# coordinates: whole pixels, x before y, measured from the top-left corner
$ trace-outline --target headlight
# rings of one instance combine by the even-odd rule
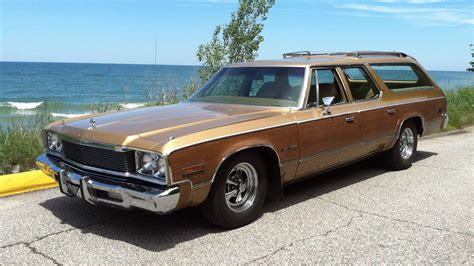
[[[63,151],[63,146],[58,134],[50,132],[47,132],[46,139],[47,142],[46,145],[48,149],[54,152],[62,153]]]
[[[166,163],[164,157],[157,153],[152,153],[139,151],[135,151],[136,171],[141,174],[147,175],[160,178],[164,178],[166,175]]]

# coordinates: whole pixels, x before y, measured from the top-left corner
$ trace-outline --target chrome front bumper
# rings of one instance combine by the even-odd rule
[[[176,208],[180,197],[180,192],[178,187],[169,188],[163,189],[113,180],[87,174],[78,169],[59,161],[55,161],[52,157],[51,160],[45,153],[36,158],[36,163],[41,170],[46,174],[56,179],[59,184],[61,192],[72,197],[79,197],[91,204],[96,205],[101,204],[128,209],[133,208],[139,208],[161,214],[170,212]]]

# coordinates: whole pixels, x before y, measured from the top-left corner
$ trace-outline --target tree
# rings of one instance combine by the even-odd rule
[[[254,60],[258,54],[257,52],[264,39],[261,33],[263,29],[263,23],[267,18],[268,10],[275,4],[275,0],[240,0],[238,10],[231,14],[231,23],[217,26],[214,31],[210,42],[200,45],[197,52],[198,60],[204,65],[199,71],[199,75],[203,83],[207,80],[223,66],[227,64],[235,63]]]

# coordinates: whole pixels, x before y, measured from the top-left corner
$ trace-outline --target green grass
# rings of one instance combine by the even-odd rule
[[[448,111],[449,117],[448,130],[453,129],[461,129],[470,125],[474,125],[474,87],[468,87],[460,89],[445,92],[448,104]]]
[[[43,149],[43,146],[41,136],[41,128],[30,128],[19,125],[16,126],[12,126],[4,130],[0,130],[0,174],[5,174],[10,173],[13,171],[27,171],[35,168],[34,161],[35,157],[41,153]]]

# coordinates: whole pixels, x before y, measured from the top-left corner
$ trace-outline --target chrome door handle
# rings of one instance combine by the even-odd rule
[[[352,117],[347,117],[346,116],[345,121],[349,123],[354,122],[355,118],[354,116],[350,116]]]
[[[389,109],[388,111],[387,109],[387,113],[391,115],[396,113],[396,110],[394,109]]]

